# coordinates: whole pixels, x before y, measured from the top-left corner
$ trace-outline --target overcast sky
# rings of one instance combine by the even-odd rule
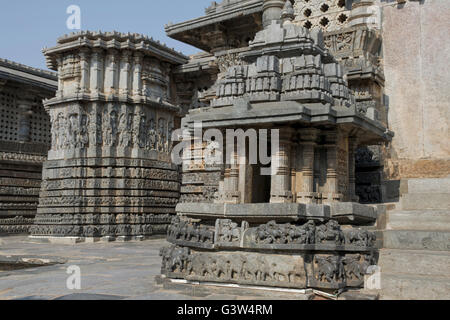
[[[114,31],[140,33],[150,36],[165,43],[170,47],[187,54],[197,53],[199,50],[167,37],[164,31],[164,25],[170,21],[174,23],[196,18],[204,15],[204,10],[213,0],[74,0],[2,0],[0,7],[0,57],[38,68],[46,69],[45,60],[41,52],[41,48],[55,46],[57,37],[73,31],[67,29],[66,22],[69,15],[65,12],[70,5],[78,5],[81,9],[81,30],[102,31]]]

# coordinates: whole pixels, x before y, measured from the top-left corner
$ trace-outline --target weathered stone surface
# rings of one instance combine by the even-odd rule
[[[213,217],[222,218],[243,219],[252,222],[256,222],[269,221],[275,219],[279,221],[318,220],[326,220],[330,219],[330,209],[328,206],[318,205],[292,204],[248,204],[244,205],[222,204],[214,204],[200,203],[196,204],[182,203],[177,205],[176,211],[184,215],[198,218]]]
[[[383,289],[381,291],[381,300],[447,300],[450,298],[449,294],[450,290],[449,279],[446,277],[435,277],[412,275],[387,274],[381,277],[381,285]]]
[[[444,211],[430,210],[421,210],[419,211],[393,211],[389,212],[387,224],[386,229],[391,230],[412,230],[435,231],[450,231],[450,216],[449,211],[443,210]]]
[[[450,177],[445,178],[435,179],[407,179],[407,193],[412,194],[441,193],[450,193]]]
[[[401,198],[400,204],[402,210],[427,210],[431,209],[440,210],[450,210],[450,202],[449,193],[417,193],[415,194],[404,194]]]
[[[383,235],[384,247],[390,249],[422,250],[441,251],[450,251],[450,232],[429,231],[413,230],[386,230]]]
[[[380,253],[379,264],[382,269],[382,275],[387,274],[399,274],[414,276],[412,275],[425,276],[448,276],[450,275],[442,271],[450,269],[450,252],[440,251],[418,250],[395,250],[383,249]]]
[[[375,208],[360,204],[356,203],[336,203],[331,205],[331,214],[332,218],[338,221],[343,224],[373,224],[377,219],[377,213]]]
[[[389,112],[391,128],[396,132],[396,137],[393,141],[391,149],[392,157],[392,169],[397,168],[401,179],[407,178],[444,177],[449,174],[449,152],[450,148],[448,136],[449,120],[449,113],[448,103],[450,96],[446,86],[450,81],[450,74],[442,72],[450,54],[450,44],[440,31],[449,29],[450,3],[443,1],[429,1],[422,3],[415,1],[410,1],[400,9],[389,6],[383,6],[383,26],[382,30],[384,54],[384,65],[386,80],[386,94],[389,98],[390,104]],[[439,50],[427,51],[432,47],[439,47]],[[404,52],[408,52],[408,59],[404,59]],[[407,84],[405,78],[411,79]],[[395,170],[391,171],[395,175]]]

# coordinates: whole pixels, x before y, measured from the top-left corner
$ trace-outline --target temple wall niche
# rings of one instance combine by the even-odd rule
[[[402,179],[428,177],[444,177],[450,175],[450,149],[449,130],[450,108],[448,102],[450,98],[450,74],[446,72],[450,58],[450,47],[446,30],[450,30],[450,1],[428,0],[423,3],[410,1],[400,10],[395,7],[387,6],[383,7],[383,17],[384,65],[386,81],[386,95],[389,101],[389,119],[390,127],[396,134],[391,146],[386,174],[390,179]]]

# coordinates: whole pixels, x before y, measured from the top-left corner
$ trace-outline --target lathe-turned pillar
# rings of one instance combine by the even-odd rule
[[[348,142],[348,158],[349,176],[349,180],[348,195],[349,201],[355,202],[359,202],[359,198],[356,194],[356,150],[358,146],[357,139],[356,137],[349,137]]]
[[[227,141],[226,149],[230,154],[227,165],[225,170],[224,179],[224,193],[222,197],[223,203],[234,204],[239,204],[241,199],[241,194],[239,190],[239,157],[238,153],[237,146],[233,141]]]
[[[308,204],[317,203],[319,197],[318,196],[314,189],[314,178],[315,156],[315,150],[317,145],[317,141],[320,130],[313,128],[306,129],[302,129],[299,131],[300,139],[300,144],[302,148],[302,166],[301,170],[302,174],[302,179],[301,190],[297,194],[297,203],[301,203]]]
[[[339,193],[338,176],[338,133],[335,131],[331,131],[326,133],[326,141],[325,146],[327,153],[327,180],[325,188],[325,192],[322,194],[323,204],[329,204],[342,201],[344,197],[343,195]]]
[[[82,48],[79,53],[80,59],[80,68],[81,72],[80,85],[80,93],[83,94],[89,93],[90,68],[90,61],[89,63],[90,55],[90,50],[87,48]]]
[[[271,196],[270,203],[292,203],[291,180],[290,155],[291,141],[294,130],[290,128],[280,128],[279,145],[279,150],[272,150],[272,162],[273,170],[271,180]]]

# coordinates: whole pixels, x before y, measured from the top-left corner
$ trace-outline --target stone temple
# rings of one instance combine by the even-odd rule
[[[292,289],[317,289],[331,292],[353,289],[374,289],[385,299],[450,298],[450,144],[449,135],[450,75],[445,72],[450,55],[450,44],[444,31],[450,28],[450,3],[444,0],[227,0],[212,3],[200,18],[165,26],[167,35],[202,50],[190,58],[148,37],[139,34],[83,31],[58,38],[56,46],[43,50],[50,72],[35,69],[0,59],[0,234],[29,234],[31,239],[53,243],[142,240],[155,235],[166,235],[169,244],[161,250],[161,280]],[[368,283],[381,278],[381,284]]]
[[[177,167],[171,163],[171,136],[180,108],[173,103],[173,92],[171,74],[173,67],[188,62],[186,57],[148,38],[138,35],[111,33],[83,32],[60,38],[57,46],[44,51],[50,68],[58,70],[59,82],[57,96],[44,102],[52,122],[52,144],[43,171],[43,180],[35,224],[31,230],[32,237],[72,238],[75,242],[86,238],[112,240],[116,238],[136,238],[165,233],[179,197],[179,179]]]

